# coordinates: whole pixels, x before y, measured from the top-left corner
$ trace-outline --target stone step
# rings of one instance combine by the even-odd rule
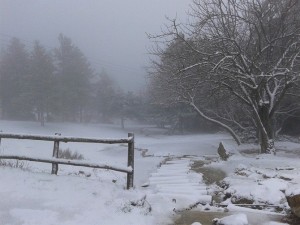
[[[152,175],[148,178],[155,177],[174,177],[183,176],[187,177],[188,175],[188,173],[182,172],[179,172],[175,173],[156,173],[150,174]]]
[[[169,165],[174,164],[179,165],[184,164],[185,165],[189,165],[191,161],[189,160],[183,161],[177,160],[179,161],[168,161],[163,165],[167,165],[165,164]]]
[[[156,171],[159,172],[157,171],[166,172],[170,171],[168,172],[179,171],[189,171],[190,169],[191,168],[184,166],[186,167],[179,168],[181,167],[162,167],[158,170]]]
[[[178,181],[168,180],[162,181],[164,180],[158,181],[150,181],[150,185],[155,185],[164,184],[168,184],[172,185],[172,184],[174,185],[182,183],[187,183],[190,181],[187,179],[183,179],[185,180],[180,180],[180,182]]]
[[[165,173],[172,173],[180,171],[185,172],[191,171],[189,170],[191,169],[186,167],[184,168],[173,167],[175,168],[162,167],[164,168],[161,168],[154,173],[156,173],[160,172]]]
[[[212,199],[212,196],[208,195],[204,195],[198,194],[200,195],[194,194],[180,194],[164,193],[157,193],[157,195],[160,195],[168,198],[172,198],[177,199],[175,198],[182,199],[193,199],[193,202],[210,203],[211,203]]]
[[[157,184],[156,186],[159,188],[176,188],[180,189],[191,188],[196,188],[200,190],[206,190],[207,188],[204,184],[194,183],[186,183],[184,184]]]
[[[177,180],[178,182],[183,181],[188,181],[190,180],[186,177],[188,176],[184,176],[181,175],[177,176],[167,176],[169,177],[163,176],[156,176],[152,177],[152,176],[148,179],[151,181],[162,181]]]
[[[188,191],[172,190],[167,189],[163,190],[164,189],[159,189],[158,193],[163,194],[167,194],[165,195],[171,194],[177,196],[175,195],[180,195],[182,194],[191,196],[196,195],[206,195],[208,194],[206,190],[194,190]]]

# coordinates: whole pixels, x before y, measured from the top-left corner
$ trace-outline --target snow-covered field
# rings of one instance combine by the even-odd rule
[[[28,122],[0,121],[0,129],[7,133],[19,133],[49,135],[60,133],[64,136],[93,137],[100,138],[126,138],[128,132],[135,132],[135,177],[133,190],[125,190],[126,180],[126,174],[112,171],[60,165],[58,175],[51,175],[51,164],[25,162],[23,169],[7,167],[0,167],[0,225],[84,225],[126,224],[135,225],[173,224],[176,217],[176,213],[188,208],[195,210],[220,210],[211,205],[211,195],[219,188],[215,185],[207,186],[203,180],[202,174],[194,172],[190,169],[193,162],[204,159],[211,155],[216,155],[219,142],[223,141],[235,154],[226,162],[219,161],[211,162],[208,166],[224,170],[229,176],[224,181],[228,188],[220,191],[221,195],[230,196],[221,204],[229,204],[228,209],[232,211],[241,213],[242,209],[230,204],[242,199],[252,199],[254,204],[272,204],[288,208],[283,193],[293,185],[300,183],[299,144],[283,142],[276,145],[281,149],[276,156],[267,155],[259,156],[252,154],[240,154],[243,149],[253,149],[257,146],[241,146],[238,150],[230,137],[222,133],[214,134],[181,135],[167,136],[160,130],[150,126],[130,125],[124,131],[116,125],[93,124],[85,125],[62,123],[50,123],[41,128],[38,123]],[[114,145],[74,143],[62,143],[59,147],[83,154],[85,161],[126,166],[127,160],[127,146],[120,144]],[[11,140],[3,139],[1,143],[0,153],[51,158],[52,154],[53,142],[49,142],[22,140]],[[247,220],[243,214],[239,214],[232,219],[243,221]]]

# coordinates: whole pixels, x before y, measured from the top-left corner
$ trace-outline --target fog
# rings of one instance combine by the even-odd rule
[[[146,33],[159,33],[164,24],[167,23],[166,16],[181,20],[185,20],[190,1],[178,0],[128,0],[124,1],[96,0],[50,0],[46,1],[26,0],[0,0],[0,32],[1,48],[4,48],[12,37],[18,37],[30,50],[34,40],[39,40],[46,48],[51,49],[58,46],[57,38],[60,32],[72,39],[73,43],[81,49],[88,59],[97,73],[103,69],[117,81],[124,90],[139,90],[145,83],[145,66],[147,65],[149,56],[147,52],[151,45],[151,41],[147,38]]]

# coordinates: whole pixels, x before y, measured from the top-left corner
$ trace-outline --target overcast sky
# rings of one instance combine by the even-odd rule
[[[50,49],[59,45],[57,39],[59,32],[71,38],[74,44],[82,50],[96,71],[101,71],[103,68],[116,79],[125,90],[138,90],[145,82],[145,77],[146,73],[144,68],[147,64],[148,58],[147,51],[150,47],[151,43],[147,38],[145,33],[159,33],[163,24],[167,23],[165,16],[172,18],[176,17],[180,20],[184,21],[186,17],[186,12],[190,4],[190,0],[25,0],[0,0],[0,35],[1,47],[6,46],[12,36],[20,38],[23,43],[30,49],[34,40],[39,40],[46,48]]]

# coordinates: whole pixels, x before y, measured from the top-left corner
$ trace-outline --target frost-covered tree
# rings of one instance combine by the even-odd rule
[[[194,0],[191,13],[192,17],[192,24],[182,26],[175,19],[166,32],[158,37],[166,37],[169,44],[166,51],[156,51],[160,59],[155,61],[152,79],[154,86],[159,87],[156,93],[161,92],[162,99],[171,100],[177,102],[184,102],[191,106],[199,115],[208,120],[219,125],[228,131],[239,144],[240,142],[235,127],[245,129],[250,125],[255,128],[259,137],[262,153],[275,151],[273,141],[276,130],[276,124],[279,110],[286,98],[293,94],[292,90],[299,88],[300,72],[300,41],[299,0],[228,0],[224,1],[218,0]],[[178,46],[183,49],[176,53]],[[212,99],[208,102],[204,99]],[[168,55],[172,56],[171,61]]]

